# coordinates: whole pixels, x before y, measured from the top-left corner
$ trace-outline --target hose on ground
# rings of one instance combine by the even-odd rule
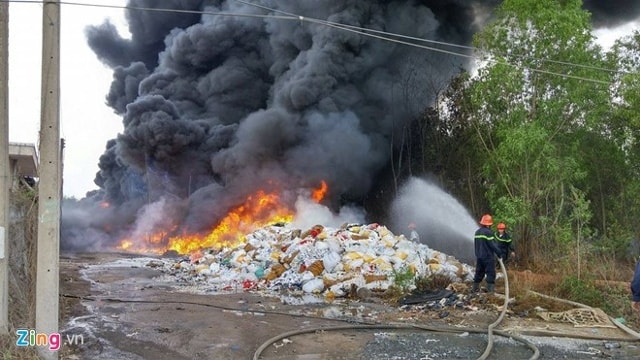
[[[507,273],[503,262],[501,258],[497,258],[499,263],[504,277],[505,287],[505,295],[504,304],[501,312],[499,316],[495,322],[489,325],[487,330],[488,340],[487,346],[485,350],[478,360],[483,360],[487,359],[493,347],[493,336],[494,328],[501,323],[506,313],[508,305],[509,297],[509,286]],[[537,359],[538,355],[538,351],[535,347],[534,353],[534,357],[531,359]]]
[[[501,259],[498,259],[505,279],[505,301],[502,312],[498,318],[494,323],[490,324],[487,331],[481,329],[452,327],[432,327],[421,325],[390,324],[384,325],[351,325],[328,327],[317,327],[286,332],[271,338],[264,342],[254,353],[253,360],[258,360],[263,351],[269,346],[274,343],[285,338],[293,336],[323,331],[359,330],[400,329],[404,330],[411,329],[420,329],[433,332],[454,333],[461,333],[465,332],[472,333],[488,333],[488,344],[484,352],[480,357],[479,360],[487,358],[492,350],[493,344],[494,333],[501,336],[508,337],[523,343],[532,350],[533,354],[530,358],[530,360],[538,359],[540,353],[538,349],[533,343],[522,337],[494,329],[503,319],[506,312],[509,299],[509,288],[506,270]]]
[[[501,313],[496,322],[490,325],[487,331],[473,328],[461,328],[431,327],[419,325],[399,325],[395,324],[381,325],[370,324],[329,327],[321,327],[287,332],[268,340],[255,352],[254,359],[258,359],[261,353],[271,344],[286,337],[318,331],[326,331],[352,329],[421,329],[436,332],[442,332],[459,333],[463,332],[476,333],[489,333],[489,342],[480,359],[485,359],[491,351],[493,344],[493,334],[512,338],[527,345],[534,353],[530,359],[538,359],[539,352],[535,345],[522,337],[507,332],[494,329],[502,320],[506,312],[509,299],[509,284],[504,264],[500,260],[500,266],[505,278],[505,302]],[[133,299],[103,298],[65,294],[60,296],[89,301],[108,301],[128,303],[175,303],[214,307],[224,309],[245,312],[252,312],[268,314],[309,317],[302,315],[253,309],[243,309],[196,302],[182,301],[158,301]],[[541,331],[520,331],[521,335],[542,336],[552,336],[569,337],[583,339],[617,340],[624,341],[629,339],[595,337],[575,335],[571,336],[567,334]],[[636,340],[640,340],[640,334],[629,328],[615,319],[609,316],[610,320],[618,327]],[[529,290],[532,294],[581,307],[592,309],[589,306],[571,301],[542,294]],[[326,319],[328,320],[345,321],[338,319]]]
[[[454,333],[462,333],[466,332],[473,333],[486,333],[486,330],[471,328],[449,327],[432,327],[420,325],[394,324],[383,324],[379,325],[351,325],[324,327],[316,327],[291,331],[280,334],[269,339],[262,344],[254,353],[253,360],[258,360],[266,348],[280,340],[293,336],[311,333],[332,331],[355,330],[378,330],[382,329],[401,330],[411,330],[420,329],[431,332]],[[537,359],[539,355],[537,347],[531,342],[522,337],[494,329],[494,333],[502,336],[512,338],[523,343],[535,353],[530,359]]]
[[[565,303],[579,307],[588,309],[593,311],[593,308],[587,305],[580,303],[543,294],[536,292],[532,290],[528,290],[528,292],[534,295],[556,301]],[[611,321],[619,328],[631,336],[636,340],[640,340],[640,333],[637,332],[623,324],[616,319],[610,316],[608,316]]]
[[[299,335],[321,331],[357,330],[366,329],[370,330],[387,329],[414,330],[418,328],[426,331],[448,333],[487,333],[484,330],[472,328],[454,327],[432,327],[423,325],[391,324],[382,325],[372,324],[361,324],[359,325],[352,325],[321,327],[317,327],[300,330],[296,330],[283,333],[272,338],[263,343],[257,350],[254,355],[254,359],[258,359],[261,353],[270,345],[284,338]],[[203,306],[217,308],[223,310],[278,315],[283,315],[296,317],[319,318],[315,316],[311,316],[273,311],[268,311],[252,309],[244,309],[197,302],[187,301],[146,300],[96,297],[67,294],[61,294],[62,297],[72,298],[80,300],[91,301],[102,301],[126,303],[167,304],[177,304]],[[536,359],[539,353],[535,345],[522,337],[494,329],[494,333],[504,337],[509,337],[514,339],[523,343],[533,351],[535,355],[530,359]],[[322,319],[343,322],[346,320],[340,319],[322,318]]]
[[[533,355],[528,359],[533,360],[538,358],[540,354],[539,349],[531,342],[523,337],[500,330],[493,330],[493,333],[504,337],[511,338],[524,344],[533,351]],[[412,325],[415,327],[426,330],[437,332],[444,332],[457,333],[462,332],[477,333],[482,334],[487,332],[481,329],[469,328],[462,328],[458,327],[452,328],[447,328],[431,327],[419,325]]]

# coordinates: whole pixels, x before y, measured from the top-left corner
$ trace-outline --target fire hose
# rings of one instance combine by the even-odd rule
[[[503,262],[501,258],[497,258],[504,276],[505,286],[505,299],[503,307],[501,312],[497,320],[493,323],[488,326],[487,335],[488,333],[488,343],[484,353],[480,356],[478,360],[485,360],[489,355],[492,349],[493,345],[493,333],[494,329],[503,319],[505,315],[508,306],[509,296],[509,286],[507,273]],[[534,347],[534,354],[530,359],[537,359],[539,355],[538,349]]]
[[[554,297],[546,295],[530,290],[528,292],[537,296],[561,302],[587,309],[593,310],[593,308],[584,304],[564,299]],[[609,316],[610,321],[620,329],[632,337],[636,340],[640,340],[640,333],[637,332],[623,324],[619,321],[613,317]]]
[[[284,338],[303,334],[327,331],[336,331],[353,329],[358,330],[392,329],[399,330],[410,330],[421,329],[427,331],[442,333],[488,333],[488,341],[486,349],[479,359],[485,360],[492,351],[494,334],[505,337],[511,338],[522,343],[532,350],[533,354],[529,359],[538,359],[539,351],[535,345],[523,337],[500,330],[495,329],[505,316],[509,299],[509,285],[506,270],[501,259],[500,264],[505,281],[505,300],[503,308],[497,320],[488,326],[487,330],[472,328],[451,327],[443,326],[431,326],[412,324],[356,324],[326,327],[318,327],[292,331],[281,334],[267,340],[255,351],[253,359],[257,360],[265,349],[270,345]],[[305,317],[313,317],[306,315],[292,314],[284,312],[245,309],[241,309],[205,303],[184,301],[146,300],[124,299],[73,295],[69,294],[62,294],[60,296],[89,301],[104,301],[128,303],[174,303],[204,306],[228,310]],[[609,317],[614,324],[636,340],[640,340],[640,334],[629,328],[613,318]],[[529,290],[529,292],[535,295],[570,304],[584,308],[591,309],[589,306],[579,303],[542,294]],[[526,333],[533,336],[563,336],[563,334],[552,333],[550,334],[543,331]],[[594,337],[577,336],[572,336],[573,338],[592,339]],[[336,319],[328,319],[326,320],[345,321]],[[621,340],[616,338],[612,340]]]
[[[421,325],[391,324],[373,325],[352,325],[325,327],[317,327],[291,331],[280,334],[265,341],[254,353],[253,360],[258,360],[263,351],[272,344],[280,340],[293,336],[311,333],[331,331],[354,330],[375,330],[386,329],[401,330],[420,329],[431,332],[452,333],[461,333],[465,332],[472,333],[488,333],[488,343],[484,352],[477,360],[485,360],[489,355],[493,347],[493,342],[494,334],[511,338],[524,344],[533,351],[533,355],[529,358],[532,360],[538,359],[540,353],[538,349],[533,343],[522,337],[498,330],[493,330],[502,320],[505,316],[509,299],[509,287],[507,274],[503,261],[499,259],[500,266],[505,279],[505,302],[502,310],[497,320],[493,323],[489,325],[487,331],[473,328],[445,327],[432,327]]]

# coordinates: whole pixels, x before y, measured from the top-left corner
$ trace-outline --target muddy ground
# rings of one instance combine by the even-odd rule
[[[482,332],[499,317],[499,309],[488,300],[488,294],[478,297],[476,310],[449,308],[437,311],[427,311],[416,308],[399,308],[375,299],[340,301],[331,304],[303,302],[239,290],[224,294],[206,295],[189,292],[189,285],[174,283],[163,278],[160,270],[142,262],[121,266],[104,266],[118,259],[140,258],[136,255],[118,254],[62,254],[60,263],[61,323],[62,340],[66,341],[59,353],[60,359],[252,359],[258,356],[265,359],[476,359],[487,349],[488,337]],[[614,358],[621,359],[640,358],[639,344],[625,332],[615,327],[576,328],[571,324],[551,322],[509,313],[496,329],[519,335],[537,346],[539,358],[554,359]],[[528,359],[537,355],[521,342],[503,336],[494,336],[490,359]],[[418,329],[415,325],[429,327],[429,331]],[[448,332],[435,332],[434,327]],[[302,330],[308,333],[301,334],[293,333]],[[68,342],[75,336],[75,343]],[[278,336],[290,332],[289,336]]]

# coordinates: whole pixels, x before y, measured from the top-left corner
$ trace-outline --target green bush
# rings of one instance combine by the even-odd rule
[[[400,269],[393,271],[394,285],[400,288],[405,291],[412,285],[414,284],[414,273],[409,267],[404,267]]]
[[[573,275],[564,278],[558,287],[558,291],[563,298],[593,307],[604,308],[605,303],[604,300],[604,295],[595,285],[593,281],[586,279],[580,279]]]

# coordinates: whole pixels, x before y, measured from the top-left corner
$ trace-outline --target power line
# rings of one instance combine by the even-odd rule
[[[420,38],[393,33],[333,22],[308,17],[298,16],[301,21],[303,20],[349,31],[371,37],[406,45],[443,53],[451,55],[465,57],[477,60],[481,60],[478,56],[450,51],[395,39],[388,36],[418,41],[462,48],[470,50],[481,51],[479,48]],[[521,66],[502,61],[494,60],[486,60],[495,63],[520,68],[536,72],[543,73],[592,82],[602,84],[609,85],[609,82],[582,77],[573,75],[558,73],[550,71]],[[618,73],[628,73],[623,71],[612,69],[608,69],[587,65],[564,62],[546,59],[539,59],[532,57],[522,57],[531,59],[580,67],[597,70]],[[235,0],[235,1],[267,10],[286,14],[289,16],[297,16],[290,13],[241,0]],[[374,34],[382,34],[387,36],[377,35]]]
[[[67,5],[142,11],[173,13],[195,14],[217,16],[246,17],[306,22],[318,24],[382,40],[455,56],[473,59],[479,61],[483,60],[478,56],[423,45],[398,39],[403,39],[453,47],[476,51],[483,51],[476,47],[462,45],[439,41],[420,38],[344,24],[298,15],[262,5],[240,0],[234,0],[240,3],[284,15],[236,13],[226,12],[215,12],[200,10],[186,10],[180,9],[158,8],[82,3],[81,2],[61,1],[60,4]],[[533,68],[514,64],[504,61],[488,59],[484,61],[541,73],[606,85],[610,85],[610,82],[580,76]],[[615,69],[608,69],[589,65],[579,64],[562,61],[522,56],[521,58],[536,60],[576,67],[622,74],[637,74]],[[32,3],[43,4],[43,1],[31,0],[0,0],[0,2],[19,3]]]
[[[344,24],[321,20],[317,20],[324,23],[342,27],[379,34],[416,41],[458,48],[475,51],[482,51],[482,49],[477,47],[462,45],[440,41],[421,38],[378,30],[365,28],[352,25]],[[543,59],[527,56],[515,56],[517,57],[525,59],[537,60],[545,62],[553,63],[577,67],[608,72],[630,74],[632,73],[621,70],[605,68],[589,65],[580,64],[548,59]],[[239,0],[234,1],[261,8],[266,10],[286,14],[292,16],[297,16],[297,15],[277,9],[272,9],[262,5],[257,4],[253,4],[247,1]],[[457,54],[463,56],[465,54]]]
[[[403,44],[420,48],[452,55],[470,58],[477,60],[481,60],[478,56],[474,55],[458,53],[451,51],[421,45],[399,40],[395,40],[387,37],[369,34],[365,32],[354,30],[344,27],[327,23],[325,25],[342,29],[348,31],[350,31],[379,39],[391,41],[396,43]],[[524,66],[513,64],[503,61],[488,59],[487,62],[519,68],[526,70],[553,75],[596,83],[607,85],[611,84],[608,82],[579,76],[560,73],[540,69],[536,69]]]
[[[105,8],[142,11],[173,13],[209,15],[221,16],[244,17],[269,18],[287,20],[298,20],[288,16],[267,15],[221,12],[211,12],[199,10],[170,9],[168,8],[155,8],[131,6],[110,5],[104,4],[95,4],[64,1],[60,1],[59,4],[66,5],[90,7]],[[43,4],[47,1],[27,0],[0,0],[0,2],[19,3],[32,3]]]
[[[317,20],[324,23],[346,28],[347,28],[379,34],[416,41],[465,49],[475,51],[482,51],[482,49],[476,47],[440,41],[421,38],[378,30],[365,28],[352,25],[344,24],[321,20]],[[516,56],[525,59],[537,60],[547,62],[584,68],[616,73],[624,73],[631,74],[628,72],[616,69],[611,69],[594,66],[547,59],[543,59],[527,56]],[[299,15],[272,8],[242,0],[236,0],[234,1],[260,8],[270,11],[298,17]],[[463,56],[465,54],[457,54]]]
[[[633,73],[617,69],[612,69],[589,65],[568,62],[556,60],[539,58],[528,56],[515,56],[522,59],[536,60],[540,61],[570,66],[615,73],[633,74]],[[419,38],[415,37],[398,34],[395,34],[373,29],[359,28],[369,32],[386,34],[401,38],[404,38],[416,41],[420,41],[429,43],[442,45],[477,51],[483,51],[483,49],[476,47],[462,45],[439,41]],[[349,25],[340,24],[340,26],[357,28],[357,27]]]

